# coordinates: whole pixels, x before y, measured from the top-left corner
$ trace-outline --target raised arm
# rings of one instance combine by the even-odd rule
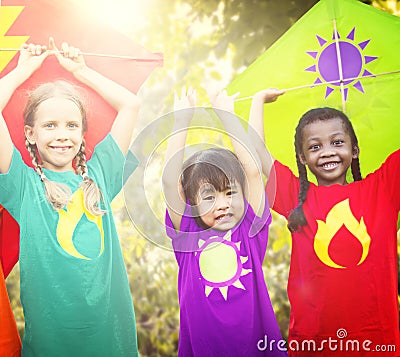
[[[262,170],[265,176],[269,178],[270,171],[272,167],[274,160],[265,145],[264,120],[264,104],[275,101],[280,95],[284,94],[284,91],[272,88],[257,92],[253,97],[252,103],[250,111],[249,124],[248,132],[253,143],[255,143],[257,153],[261,161],[262,166]]]
[[[196,93],[193,88],[189,88],[188,93],[183,87],[180,99],[175,92],[174,111],[174,124],[172,132],[169,138],[166,152],[162,180],[164,193],[169,215],[174,226],[175,230],[179,231],[186,203],[182,187],[181,177],[184,155],[184,151],[188,128],[193,115],[194,108],[188,109],[195,106],[196,102]]]
[[[234,100],[235,96],[228,96],[225,90],[216,95],[211,98],[212,105],[216,113],[221,120],[225,128],[227,133],[230,137],[236,154],[241,162],[246,174],[247,182],[247,188],[245,194],[249,203],[257,215],[260,216],[263,214],[265,202],[264,197],[264,187],[261,170],[261,165],[255,148],[248,134],[245,130],[237,117],[234,113]]]
[[[111,134],[123,153],[126,154],[129,148],[131,142],[133,130],[137,120],[140,103],[139,98],[133,93],[124,87],[105,77],[96,71],[90,68],[86,65],[82,54],[80,50],[65,43],[61,45],[61,53],[57,48],[53,38],[50,38],[50,48],[54,53],[58,60],[61,66],[70,72],[81,82],[85,84],[94,90],[100,95],[117,111],[117,115],[113,123],[111,130]]]
[[[0,79],[0,173],[6,173],[10,167],[12,156],[13,146],[10,134],[2,113],[8,102],[15,90],[31,76],[41,65],[49,53],[44,46],[29,44],[24,44],[20,52],[17,67]]]

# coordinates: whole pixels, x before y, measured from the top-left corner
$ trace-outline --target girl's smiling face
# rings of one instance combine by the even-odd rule
[[[77,105],[71,100],[59,97],[52,97],[40,103],[35,114],[35,119],[33,127],[26,125],[24,129],[26,137],[30,144],[36,144],[38,152],[42,161],[42,167],[55,171],[64,171],[73,170],[72,162],[79,151],[82,143],[83,136],[82,115]]]
[[[318,120],[307,125],[303,128],[302,139],[302,152],[299,156],[302,164],[307,165],[312,173],[316,176],[318,185],[328,186],[334,184],[346,185],[346,173],[353,159],[358,157],[359,151],[357,146],[352,147],[350,135],[346,131],[341,118],[333,118],[325,121]]]
[[[222,231],[226,231],[233,228],[241,219],[244,213],[244,196],[240,185],[233,181],[230,186],[221,191],[216,190],[213,185],[206,183],[200,186],[196,201],[198,214],[202,222],[208,227]]]

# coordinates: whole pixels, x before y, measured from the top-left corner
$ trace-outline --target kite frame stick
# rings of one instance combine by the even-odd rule
[[[325,82],[302,85],[294,87],[283,89],[284,92],[295,90],[314,87],[319,86],[330,84],[336,84],[341,82],[341,80],[337,80],[333,81],[329,81]],[[377,74],[373,74],[354,77],[348,78],[346,78],[342,81],[355,81],[353,80],[368,78],[373,77],[377,77],[387,75],[400,73],[400,69],[396,70],[387,72],[382,72]],[[253,96],[245,96],[247,97],[238,98],[234,101],[243,101],[248,100],[253,98]]]
[[[336,19],[333,19],[334,38],[337,56],[338,69],[339,73],[340,83],[340,89],[342,101],[342,110],[345,114],[346,110],[346,106],[345,103],[346,101],[344,88],[343,77],[343,71],[341,55],[339,41],[337,28]]]
[[[83,52],[81,53],[85,56],[94,56],[101,57],[114,58],[132,60],[139,62],[159,62],[163,59],[161,58],[141,58],[129,56],[121,55],[104,54],[89,52]],[[21,51],[24,49],[18,48],[0,48],[0,51]],[[60,53],[62,53],[61,50]]]

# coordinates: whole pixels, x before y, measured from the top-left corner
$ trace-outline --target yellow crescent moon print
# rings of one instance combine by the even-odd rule
[[[349,199],[346,199],[336,204],[329,212],[326,217],[326,222],[317,219],[318,229],[314,239],[314,249],[318,257],[322,262],[330,267],[343,269],[347,267],[336,264],[330,257],[328,252],[329,246],[333,238],[342,226],[346,227],[362,245],[362,255],[357,265],[362,264],[368,255],[371,239],[368,233],[362,216],[359,222],[354,216],[350,208]]]
[[[102,217],[93,215],[87,211],[84,205],[84,196],[83,191],[80,187],[72,196],[71,202],[66,206],[66,210],[58,210],[59,218],[56,233],[58,242],[64,251],[70,255],[80,259],[91,260],[91,259],[81,254],[75,247],[72,240],[74,232],[83,215],[86,215],[87,219],[95,223],[99,230],[101,235],[101,245],[99,255],[100,256],[104,249],[104,233],[102,225]]]

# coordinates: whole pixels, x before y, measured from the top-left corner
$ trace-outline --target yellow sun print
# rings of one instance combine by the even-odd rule
[[[239,279],[243,276],[250,273],[252,269],[246,269],[242,266],[248,261],[248,256],[240,256],[240,242],[235,243],[231,241],[231,231],[229,231],[222,237],[214,236],[210,237],[207,241],[203,240],[199,240],[199,247],[202,249],[197,253],[199,266],[202,277],[205,284],[205,295],[208,297],[214,289],[218,290],[226,301],[228,294],[228,288],[233,286],[242,290],[246,290],[244,286]]]

